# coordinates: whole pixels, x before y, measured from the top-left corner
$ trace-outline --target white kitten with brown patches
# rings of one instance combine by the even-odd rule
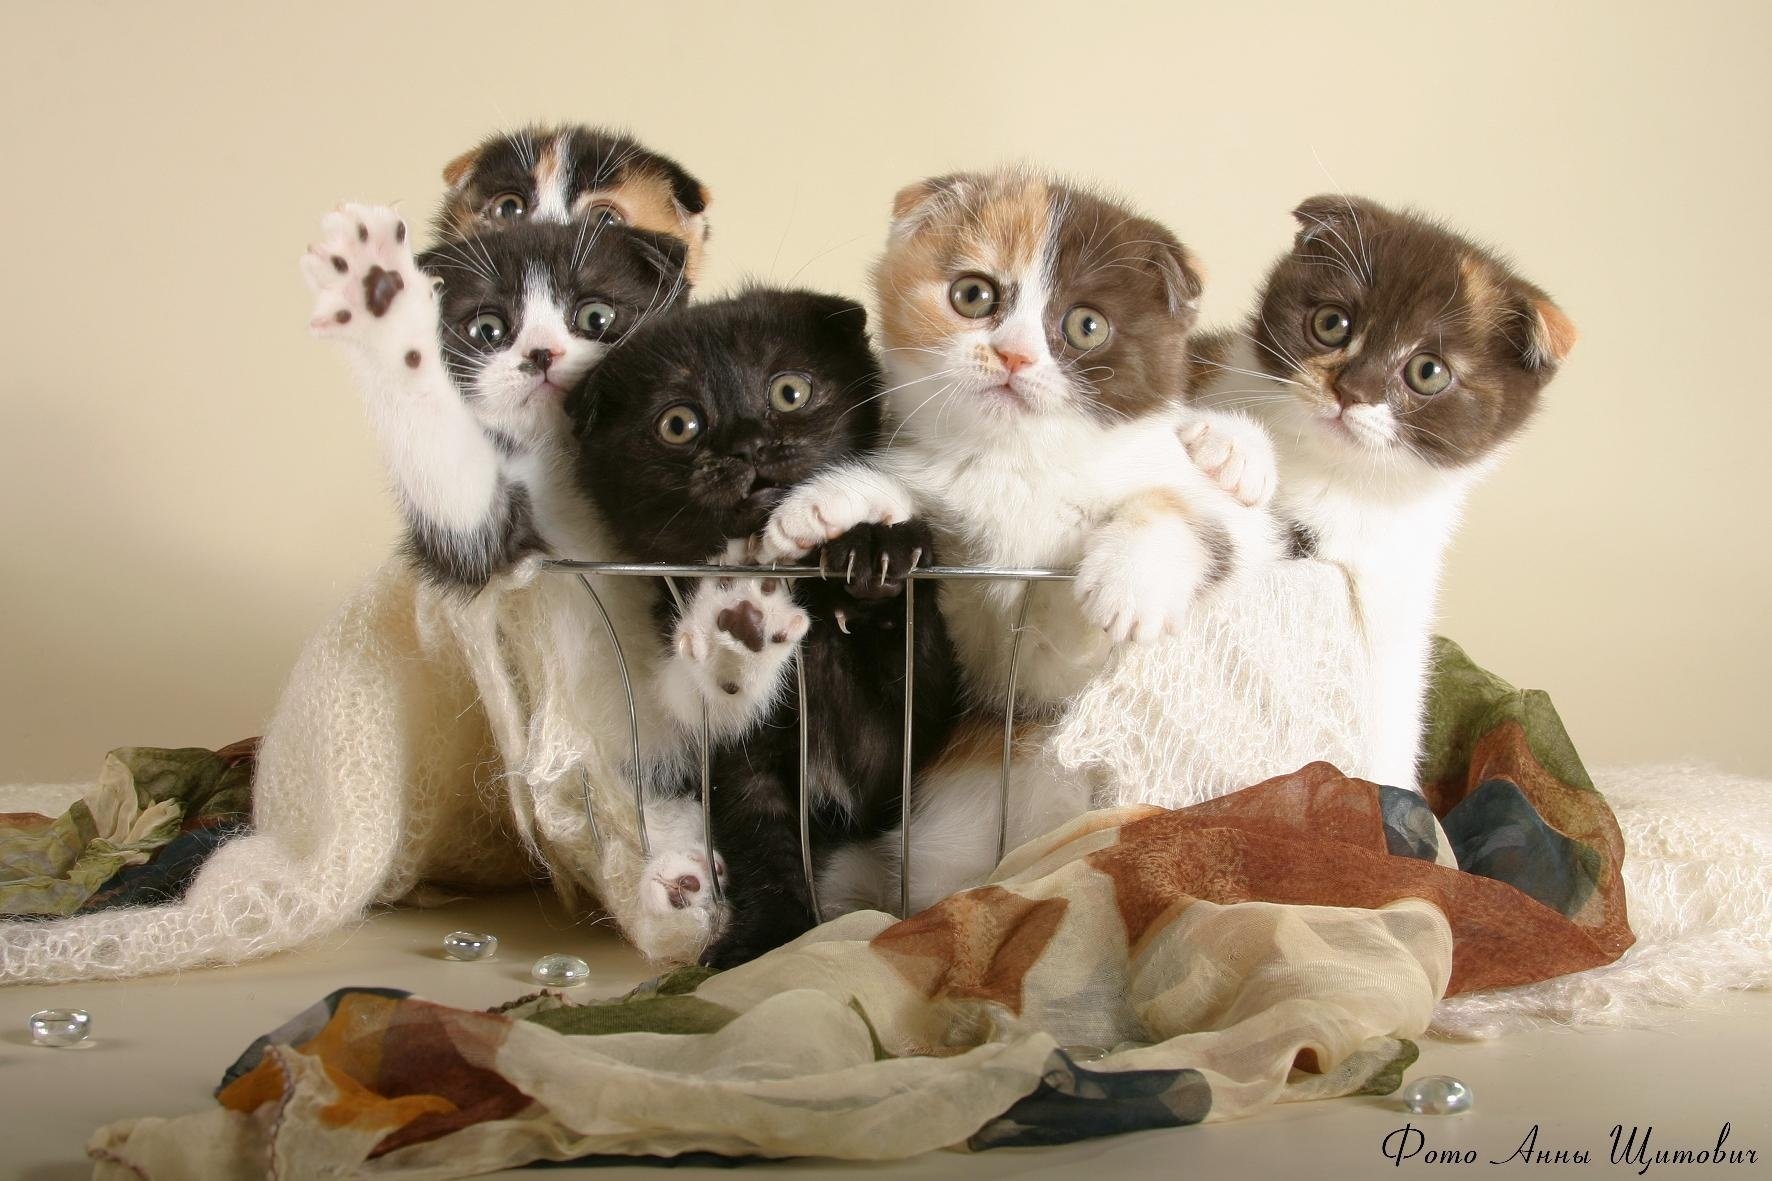
[[[1024,705],[1056,705],[1100,667],[1114,641],[1150,641],[1175,630],[1198,595],[1276,550],[1270,520],[1235,500],[1190,463],[1177,433],[1194,418],[1181,400],[1187,375],[1186,342],[1202,286],[1192,257],[1165,228],[1109,201],[1029,172],[1005,170],[922,181],[899,193],[886,251],[875,272],[894,446],[873,466],[854,465],[798,489],[774,514],[762,540],[765,560],[802,554],[861,520],[898,521],[916,511],[932,520],[944,565],[1075,567],[1076,585],[1035,584],[1017,696]],[[1000,703],[1008,650],[1004,639],[1022,590],[1015,582],[955,582],[944,599],[970,685],[979,701]]]
[[[1576,340],[1574,327],[1548,297],[1488,251],[1432,222],[1357,198],[1322,195],[1293,211],[1300,225],[1293,250],[1274,266],[1246,332],[1213,334],[1197,341],[1197,405],[1246,408],[1270,429],[1279,467],[1273,510],[1292,531],[1296,552],[1345,567],[1371,656],[1372,689],[1367,708],[1369,765],[1346,770],[1391,786],[1416,788],[1430,647],[1443,556],[1471,488],[1496,466]]]
[[[955,750],[991,750],[971,729],[1000,730],[1012,626],[1024,593],[1030,596],[1016,684],[1017,713],[1047,719],[1101,667],[1118,641],[1150,642],[1177,630],[1199,596],[1281,553],[1272,518],[1225,489],[1255,499],[1263,478],[1240,469],[1208,477],[1190,461],[1179,434],[1197,418],[1181,401],[1187,378],[1187,339],[1202,286],[1193,258],[1167,229],[1112,202],[1028,171],[946,176],[912,185],[898,194],[886,250],[874,273],[894,443],[878,461],[818,477],[783,502],[762,537],[764,559],[798,556],[862,521],[929,520],[942,565],[1075,569],[1075,584],[961,580],[944,584],[942,604],[979,722],[956,737]],[[948,758],[922,781],[912,822],[913,849],[934,850],[913,874],[912,909],[985,877],[995,861],[994,755],[988,802],[975,789],[972,760]],[[1018,772],[1012,818],[1057,822],[1087,806],[1087,793],[1073,776],[1052,776]],[[863,903],[896,877],[896,835],[882,849],[884,865],[839,867],[820,895]]]

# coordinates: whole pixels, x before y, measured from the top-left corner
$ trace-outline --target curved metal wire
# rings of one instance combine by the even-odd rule
[[[711,797],[713,788],[711,780],[711,739],[707,705],[704,699],[701,708],[701,723],[699,730],[700,797],[704,843],[704,854],[711,883],[711,896],[717,902],[724,899],[724,891],[717,868],[716,853],[712,840]],[[673,577],[664,575],[664,581],[681,617],[685,611],[685,602]]]
[[[925,567],[909,572],[905,590],[903,745],[901,766],[900,917],[909,917],[911,877],[912,746],[914,722],[915,583],[924,580],[1015,580],[1024,584],[1011,637],[1006,690],[997,848],[998,861],[1006,854],[1018,667],[1026,621],[1036,582],[1074,580],[1073,572],[1037,567]],[[542,563],[544,571],[576,574],[596,606],[612,646],[629,711],[630,763],[642,855],[650,856],[639,748],[636,701],[626,660],[609,613],[589,581],[588,574],[663,578],[681,615],[686,604],[674,580],[678,577],[706,578],[710,576],[794,579],[824,577],[826,572],[813,566],[776,567],[598,562],[555,559]],[[799,830],[803,870],[814,921],[821,921],[810,836],[809,715],[802,653],[797,649],[794,656],[799,708]],[[700,732],[701,797],[704,846],[713,879],[712,894],[718,900],[725,895],[714,866],[711,815],[711,735],[705,701]],[[594,837],[601,846],[601,836],[591,803],[590,780],[586,774],[583,800]]]
[[[638,838],[643,857],[650,857],[650,848],[645,816],[644,789],[641,773],[636,705],[629,672],[617,633],[609,613],[584,573],[578,573],[579,581],[593,601],[605,628],[615,656],[619,675],[628,707],[631,754],[630,773],[634,791]],[[588,790],[585,799],[587,818],[595,832],[596,823],[589,804]]]
[[[901,763],[900,882],[900,899],[899,918],[909,917],[911,870],[911,844],[913,708],[914,704],[914,633],[916,584],[908,580],[905,586],[903,727]]]
[[[1004,725],[999,803],[999,825],[996,858],[1000,864],[1006,853],[1017,679],[1018,668],[1023,632],[1034,588],[1033,583],[1023,583],[1016,620],[1011,632],[1011,644],[1004,709]]]
[[[808,700],[806,691],[803,650],[797,648],[794,654],[799,722],[798,775],[799,831],[803,868],[812,918],[815,925],[823,920],[818,900],[810,835],[810,810],[808,766],[809,756]]]

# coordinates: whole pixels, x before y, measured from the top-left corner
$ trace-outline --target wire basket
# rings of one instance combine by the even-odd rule
[[[1033,582],[1074,580],[1073,573],[1045,568],[927,567],[910,572],[903,594],[905,667],[901,777],[900,870],[899,918],[908,917],[912,875],[910,823],[913,778],[911,737],[915,688],[914,659],[917,584],[926,581],[959,580],[1017,581],[1023,585],[1009,635],[1009,658],[1004,702],[997,855],[999,862],[1006,852],[1015,694],[1021,644]],[[613,650],[627,705],[630,742],[630,777],[633,785],[635,817],[643,856],[651,856],[646,826],[644,777],[641,771],[637,707],[627,663],[611,618],[592,583],[592,577],[645,577],[662,579],[680,612],[685,604],[677,579],[713,577],[803,579],[827,576],[819,567],[759,567],[726,565],[590,562],[555,559],[542,564],[545,572],[575,575],[595,605]],[[809,827],[808,729],[805,676],[799,648],[793,659],[798,720],[798,822],[802,869],[815,922],[820,919]],[[704,848],[710,866],[714,864],[711,807],[711,738],[704,705],[699,740],[700,795]],[[593,836],[600,840],[587,776],[583,800]],[[712,873],[714,898],[723,896],[717,874]]]

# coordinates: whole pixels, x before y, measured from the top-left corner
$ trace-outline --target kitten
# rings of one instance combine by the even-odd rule
[[[842,845],[876,837],[897,822],[900,801],[904,651],[899,595],[911,567],[934,560],[927,529],[909,521],[891,526],[861,525],[821,548],[830,580],[701,579],[679,620],[660,588],[660,626],[674,648],[672,711],[688,733],[701,727],[703,702],[717,742],[712,756],[715,843],[729,865],[731,918],[703,960],[720,968],[741,963],[798,935],[814,924],[802,871],[798,823],[799,703],[780,691],[785,661],[798,647],[807,691],[812,845],[820,866]],[[792,487],[879,444],[881,379],[859,304],[799,291],[754,290],[661,319],[641,330],[592,374],[575,398],[581,483],[632,559],[676,564],[698,562],[757,531]],[[932,587],[918,595],[914,760],[925,760],[940,748],[953,707],[951,659]]]
[[[582,219],[627,225],[677,237],[688,247],[683,271],[689,284],[697,279],[708,229],[706,211],[710,199],[705,186],[678,163],[624,135],[585,126],[571,125],[556,127],[535,127],[492,135],[446,164],[442,175],[449,188],[434,223],[439,239],[466,238],[491,226],[542,220],[562,223]]]
[[[532,224],[485,231],[414,257],[405,224],[392,209],[349,205],[323,220],[324,240],[302,260],[315,300],[312,330],[346,343],[408,523],[409,552],[430,582],[471,592],[530,552],[578,556],[588,532],[582,502],[561,471],[567,393],[611,346],[649,316],[673,306],[682,298],[684,245],[675,238],[617,226]]]
[[[927,515],[946,563],[979,566],[1049,566],[1077,570],[1075,584],[962,581],[947,587],[943,602],[970,698],[984,716],[1003,707],[1011,630],[1023,593],[1030,596],[1017,680],[1017,706],[1034,717],[1048,717],[1100,667],[1117,640],[1150,641],[1176,629],[1198,597],[1279,552],[1270,517],[1243,504],[1190,463],[1177,433],[1191,414],[1184,405],[1187,340],[1203,285],[1193,257],[1166,228],[1111,201],[1028,171],[952,175],[914,184],[898,193],[886,249],[874,273],[890,393],[886,400],[895,444],[877,459],[822,475],[789,496],[770,518],[760,555],[766,560],[795,556],[857,524]],[[944,788],[931,776],[922,790],[912,845],[942,848],[938,875],[917,878],[914,908],[956,886],[980,881],[994,863],[996,806],[959,792],[944,804]],[[1015,804],[1017,814],[1047,815],[1046,803],[1030,797]],[[991,749],[976,733],[961,744]],[[1056,787],[1027,783],[1029,797]],[[959,774],[955,760],[944,760],[943,775]],[[1059,811],[1086,805],[1067,798]]]
[[[1319,195],[1293,210],[1300,227],[1293,248],[1270,272],[1246,331],[1208,335],[1198,345],[1198,405],[1246,407],[1270,429],[1279,467],[1273,509],[1290,529],[1296,554],[1336,562],[1346,567],[1372,656],[1371,763],[1356,772],[1387,785],[1416,788],[1429,648],[1443,555],[1471,487],[1496,466],[1576,340],[1575,327],[1542,290],[1522,278],[1498,257],[1434,222],[1359,198]]]

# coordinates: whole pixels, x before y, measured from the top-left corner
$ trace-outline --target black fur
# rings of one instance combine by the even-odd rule
[[[693,307],[642,328],[584,381],[570,406],[580,442],[579,479],[634,559],[680,563],[705,561],[727,540],[757,531],[788,488],[879,443],[881,375],[866,338],[864,309],[848,300],[802,292],[752,290],[732,299]],[[802,650],[807,685],[810,775],[844,802],[815,807],[810,826],[816,863],[822,864],[840,844],[879,836],[899,821],[904,664],[902,593],[911,564],[934,564],[931,536],[919,521],[891,527],[863,526],[827,546],[822,557],[831,579],[796,582],[793,594],[812,619]],[[813,926],[801,865],[797,807],[798,714],[791,691],[754,732],[713,752],[715,844],[729,864],[733,918],[704,959],[716,967],[741,963],[794,937]],[[952,656],[933,585],[917,590],[913,767],[934,758],[944,744],[956,701]],[[805,375],[814,391],[802,408],[785,413],[770,406],[770,380],[785,371]],[[679,405],[693,408],[703,428],[692,444],[672,445],[659,436],[660,417]],[[661,591],[661,631],[673,623]],[[844,581],[853,555],[855,579]]]

